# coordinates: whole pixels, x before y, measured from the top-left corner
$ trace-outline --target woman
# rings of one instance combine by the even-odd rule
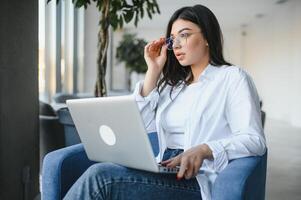
[[[231,159],[264,154],[266,149],[265,140],[261,123],[259,99],[253,81],[245,71],[225,61],[222,52],[222,36],[219,25],[215,16],[209,9],[201,5],[190,7],[185,7],[176,11],[169,21],[165,38],[161,38],[146,45],[144,54],[148,69],[144,81],[137,84],[134,94],[148,132],[156,131],[159,136],[160,153],[156,159],[168,167],[180,166],[180,170],[177,174],[177,178],[173,175],[164,175],[141,171],[106,163],[99,163],[91,166],[70,190],[64,199],[211,199],[210,193],[211,187],[218,173],[223,170]],[[201,174],[197,172],[201,169],[206,172]]]

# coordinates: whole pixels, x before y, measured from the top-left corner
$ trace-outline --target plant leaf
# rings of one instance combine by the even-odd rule
[[[97,0],[97,4],[96,5],[99,11],[101,11],[103,5],[103,1],[101,0]]]
[[[126,9],[125,14],[123,14],[124,19],[126,23],[128,23],[132,20],[134,13],[132,10],[127,10]]]
[[[119,23],[117,13],[115,12],[110,12],[109,15],[109,22],[111,26],[112,24],[113,29],[116,30],[118,26],[118,21]]]
[[[144,6],[140,7],[140,18],[142,19],[144,16],[144,11],[143,7]]]
[[[139,12],[136,12],[135,18],[134,25],[137,27],[139,19]]]
[[[149,18],[152,19],[152,15],[150,10],[148,9],[147,8],[147,13]]]

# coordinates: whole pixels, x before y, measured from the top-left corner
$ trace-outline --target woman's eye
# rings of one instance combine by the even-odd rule
[[[188,33],[180,33],[179,37],[182,38],[184,38],[188,37]]]

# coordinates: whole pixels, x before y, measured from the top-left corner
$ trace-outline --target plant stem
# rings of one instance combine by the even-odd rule
[[[98,47],[97,72],[97,76],[95,88],[95,92],[94,92],[96,97],[101,96],[105,96],[107,95],[107,91],[105,77],[107,65],[107,53],[109,37],[109,7],[110,5],[109,0],[104,0],[100,18],[100,28],[98,34],[98,42],[99,46]]]

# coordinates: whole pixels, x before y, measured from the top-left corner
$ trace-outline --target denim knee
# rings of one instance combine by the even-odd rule
[[[90,177],[100,176],[105,179],[115,178],[122,177],[122,175],[127,169],[127,168],[116,164],[110,163],[98,163],[93,165],[87,169],[87,176]]]
[[[127,169],[126,168],[112,163],[97,163],[88,168],[82,178],[83,179],[83,183],[84,189],[81,193],[85,193],[85,196],[89,196],[89,199],[106,199],[110,196],[111,196],[113,191],[111,187],[114,182],[118,181],[123,178],[122,177],[123,171]]]
[[[111,163],[98,163],[91,166],[80,178],[68,193],[67,197],[64,199],[89,199],[93,200],[116,199],[124,199],[128,200],[137,199],[160,199],[186,199],[183,197],[197,197],[188,199],[199,199],[200,196],[199,187],[196,180],[186,181],[176,181],[175,175],[165,175],[132,169]]]

